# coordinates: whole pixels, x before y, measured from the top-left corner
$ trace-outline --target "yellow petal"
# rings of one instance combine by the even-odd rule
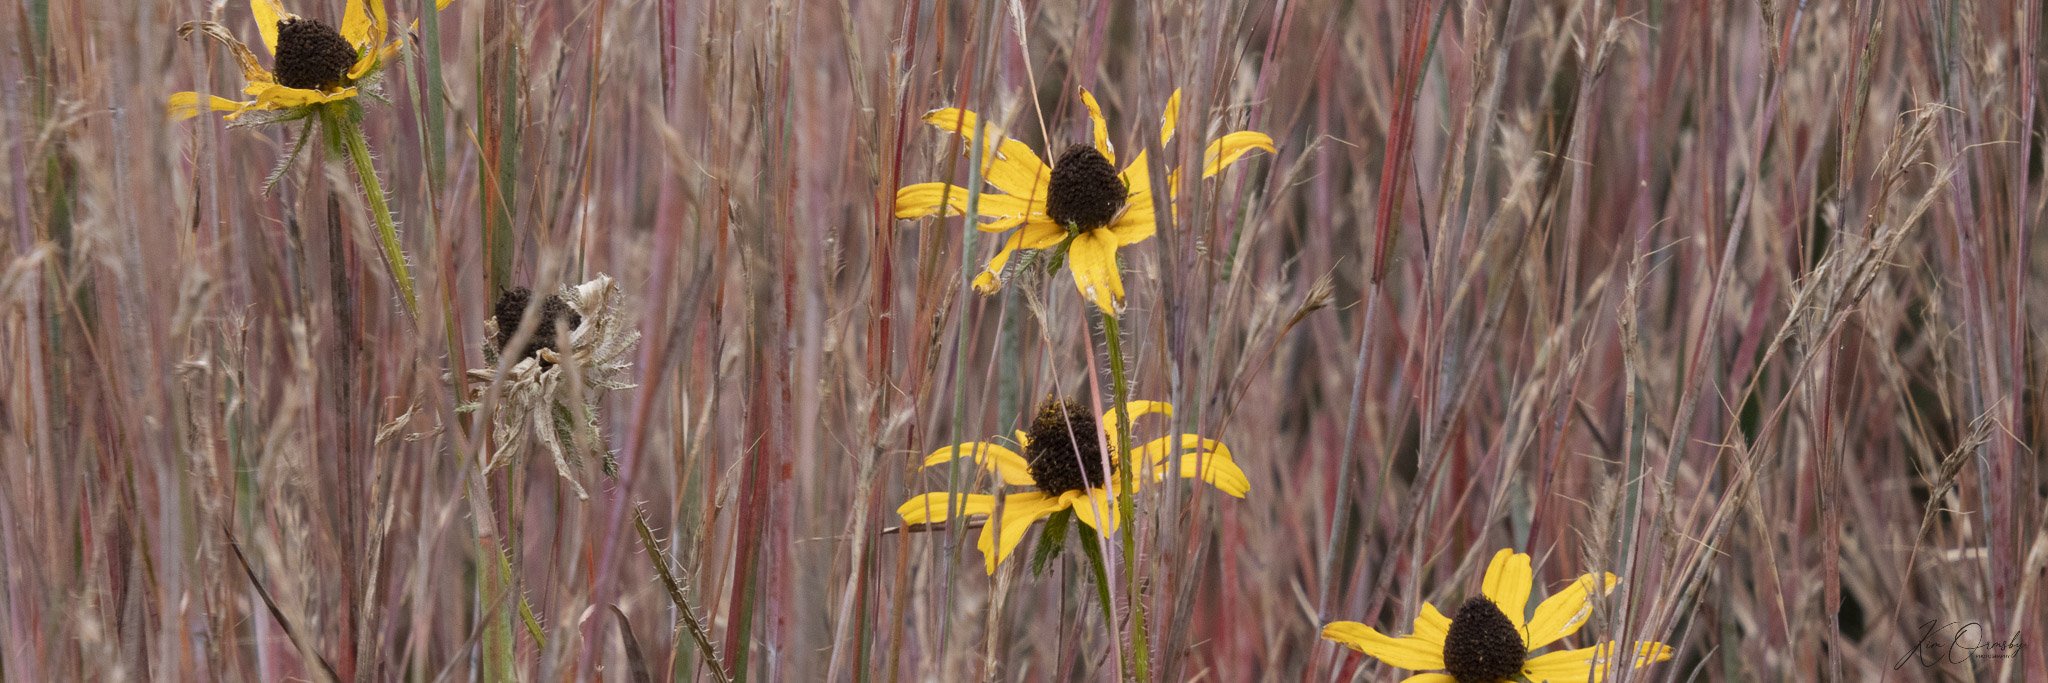
[[[1084,492],[1070,491],[1062,495],[1073,497],[1070,504],[1076,515],[1083,523],[1099,531],[1104,536],[1112,535],[1118,530],[1120,518],[1116,508],[1117,500],[1111,488],[1115,484],[1111,482],[1097,482],[1095,487]]]
[[[1425,602],[1414,622],[1414,636],[1437,642],[1443,642],[1447,636],[1452,620],[1436,608],[1433,604]]]
[[[923,467],[930,467],[963,457],[971,457],[978,464],[1001,477],[1006,485],[1025,486],[1034,484],[1029,472],[1028,462],[1019,454],[1001,445],[985,442],[972,442],[939,449],[929,454],[923,463]]]
[[[940,492],[917,495],[899,506],[897,512],[906,524],[926,524],[946,521],[958,504],[961,516],[985,515],[990,514],[994,507],[994,497],[986,494],[963,494],[956,500],[952,494]]]
[[[1530,659],[1524,665],[1524,674],[1536,681],[1600,681],[1619,669],[1622,663],[1614,653],[1619,643],[1609,642],[1593,647],[1547,653]],[[1655,642],[1641,642],[1634,649],[1632,668],[1643,668],[1655,663],[1669,660],[1675,654],[1671,646]]]
[[[1137,449],[1136,461],[1156,465],[1179,452],[1177,475],[1182,478],[1198,479],[1214,486],[1233,497],[1244,498],[1249,489],[1249,480],[1232,457],[1227,446],[1216,440],[1203,438],[1195,434],[1184,434],[1179,437],[1163,437],[1152,441]],[[1154,469],[1154,481],[1163,478],[1166,473],[1163,469]]]
[[[1531,658],[1524,663],[1523,669],[1524,675],[1533,681],[1570,681],[1583,682],[1589,680],[1591,669],[1591,661],[1597,649],[1588,647],[1574,650],[1551,652]]]
[[[984,556],[987,573],[993,574],[997,566],[1013,552],[1031,526],[1040,520],[1062,509],[1071,503],[1071,499],[1049,496],[1035,491],[1007,495],[1001,508],[991,513],[989,527],[998,527],[1000,535],[992,540],[986,526],[980,544]]]
[[[1116,245],[1111,235],[1100,235],[1098,230],[1081,234],[1072,241],[1068,257],[1069,266],[1078,289],[1084,299],[1091,301],[1106,314],[1115,315],[1121,308],[1124,292],[1116,259]]]
[[[255,97],[261,108],[274,109],[289,109],[348,99],[357,96],[357,90],[353,87],[345,88],[331,93],[313,89],[293,88],[271,83],[257,83],[245,87],[244,93]]]
[[[394,60],[402,46],[401,41],[393,41],[377,48],[364,50],[358,60],[351,68],[347,77],[352,81],[361,80]]]
[[[261,63],[249,48],[221,25],[210,21],[189,22],[179,28],[180,37],[189,36],[192,32],[197,31],[225,46],[235,58],[246,83],[268,83],[274,81],[272,74]]]
[[[993,256],[973,281],[973,286],[983,294],[991,294],[1001,287],[1003,273],[1009,259],[1020,249],[1045,249],[1055,246],[1066,237],[1063,229],[1049,222],[1032,221],[1025,224],[1023,228],[1011,233],[997,253]]]
[[[1150,193],[1139,195],[1133,195],[1125,208],[1110,225],[1097,229],[1097,233],[1107,233],[1114,243],[1121,247],[1141,242],[1153,236],[1157,231],[1156,217]]]
[[[1521,631],[1525,624],[1527,603],[1533,580],[1530,558],[1527,554],[1518,553],[1509,548],[1502,548],[1492,559],[1482,581],[1482,591],[1510,620]],[[1526,643],[1527,635],[1524,629],[1524,638]]]
[[[1529,649],[1538,649],[1577,632],[1590,616],[1589,593],[1596,580],[1604,580],[1603,594],[1611,591],[1619,580],[1613,573],[1603,573],[1604,579],[1598,579],[1592,574],[1583,575],[1569,586],[1541,602],[1529,622],[1526,631]]]
[[[1442,654],[1443,644],[1414,636],[1398,638],[1386,636],[1370,626],[1354,622],[1340,621],[1328,624],[1321,631],[1322,638],[1336,642],[1356,651],[1366,654],[1397,668],[1412,670],[1444,669]]]
[[[346,0],[343,21],[340,30],[341,36],[359,51],[380,44],[387,32],[388,17],[382,0]]]
[[[1161,414],[1171,418],[1174,408],[1170,403],[1162,401],[1133,400],[1126,403],[1129,409],[1130,420],[1134,423],[1141,417],[1153,414]],[[1113,407],[1101,415],[1101,423],[1105,429],[1113,429],[1118,420],[1119,410]]]
[[[1163,150],[1173,137],[1176,131],[1180,108],[1181,98],[1181,89],[1175,88],[1162,115],[1160,145]]]
[[[284,10],[278,0],[250,0],[251,13],[256,23],[264,45],[269,53],[274,55],[276,50],[278,22],[285,19],[296,18],[296,16]]]
[[[1113,145],[1110,141],[1106,121],[1097,100],[1089,90],[1082,88],[1081,93],[1083,102],[1088,111],[1091,122],[1094,146],[1111,164],[1115,164],[1115,157]]]
[[[1228,449],[1221,442],[1208,439],[1199,439],[1195,434],[1183,435],[1183,449],[1187,451],[1181,456],[1179,474],[1182,478],[1199,479],[1236,498],[1245,498],[1250,489],[1249,479],[1230,456]]]
[[[984,176],[990,184],[1006,193],[1023,197],[1043,196],[1050,182],[1050,169],[1025,143],[1003,136],[998,128],[990,124],[982,129],[985,140]],[[945,108],[928,113],[924,118],[927,123],[941,130],[953,133],[974,144],[978,118],[974,112],[953,108]]]
[[[1455,678],[1449,674],[1432,672],[1417,674],[1401,680],[1401,683],[1457,683]]]
[[[898,218],[920,218],[939,214],[943,204],[945,216],[965,216],[969,190],[949,183],[929,182],[910,185],[898,190],[894,214]],[[1034,198],[995,193],[982,193],[976,208],[981,218],[993,220],[978,223],[976,227],[987,232],[1000,232],[1015,226],[1025,219],[1043,213],[1042,201]]]
[[[199,93],[187,91],[172,94],[167,101],[167,114],[174,120],[185,120],[196,116],[205,111],[238,111],[254,102],[241,102],[217,96],[206,96],[203,103]]]
[[[1148,151],[1140,150],[1130,163],[1119,175],[1131,197],[1126,201],[1135,202],[1140,194],[1149,195],[1151,188],[1149,180],[1149,169],[1147,165]]]
[[[1252,150],[1263,150],[1269,153],[1278,153],[1270,137],[1263,133],[1248,131],[1240,131],[1228,134],[1212,142],[1206,150],[1204,157],[1204,178],[1212,177],[1226,167],[1235,163]]]

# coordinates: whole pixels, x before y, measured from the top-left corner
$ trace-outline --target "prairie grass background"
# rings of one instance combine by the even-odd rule
[[[1150,147],[1158,170],[1197,163],[1209,138],[1238,128],[1269,132],[1279,146],[1208,182],[1184,177],[1176,216],[1124,256],[1134,396],[1177,404],[1172,426],[1228,442],[1254,486],[1244,501],[1176,482],[1143,499],[1136,562],[1153,628],[1154,677],[1166,680],[1388,680],[1401,674],[1317,638],[1322,623],[1347,618],[1403,634],[1422,601],[1456,605],[1500,546],[1533,552],[1542,596],[1589,570],[1625,576],[1573,644],[1658,638],[1679,653],[1632,680],[2046,680],[2048,514],[2043,136],[2044,6],[2027,0],[1188,2],[1166,3],[874,0],[458,1],[420,29],[364,122],[420,285],[423,317],[408,321],[394,295],[353,176],[316,147],[264,191],[292,130],[164,120],[168,92],[240,87],[226,53],[175,31],[186,20],[218,20],[252,43],[257,32],[242,2],[11,0],[0,36],[0,226],[0,679],[473,679],[495,670],[533,679],[712,678],[682,621],[701,620],[724,669],[754,680],[1113,679],[1123,624],[1104,624],[1078,552],[1032,575],[1029,544],[993,578],[983,575],[971,525],[894,534],[896,504],[948,481],[915,465],[944,445],[1010,433],[1040,397],[1108,386],[1084,307],[1065,274],[1021,278],[992,298],[965,286],[996,242],[949,221],[893,220],[896,187],[965,174],[956,140],[917,121],[943,105],[974,108],[1048,156],[1088,135],[1078,87],[1101,96],[1122,157]],[[485,474],[484,441],[446,375],[481,365],[482,326],[498,285],[549,288],[602,272],[619,278],[643,335],[630,388],[601,403],[619,477],[581,468],[592,498],[579,501],[543,457]],[[1977,622],[1991,639],[2020,635],[2018,657],[1929,664],[1909,660],[1928,622]],[[487,592],[481,527],[503,534],[516,600]],[[1180,136],[1159,148],[1158,113],[1175,87],[1185,92]],[[665,562],[695,608],[678,610],[654,569]],[[293,12],[338,20],[341,2],[296,0]],[[638,508],[666,557],[649,556],[632,523]],[[484,648],[492,628],[511,630],[509,653]],[[405,21],[432,3],[402,0],[392,12]]]

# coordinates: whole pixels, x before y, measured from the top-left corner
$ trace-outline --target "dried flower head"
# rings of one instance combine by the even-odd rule
[[[632,364],[626,357],[636,346],[640,333],[623,320],[620,289],[612,278],[601,274],[588,282],[564,289],[537,305],[529,305],[532,295],[523,289],[508,291],[485,324],[485,356],[489,366],[469,370],[467,376],[476,382],[467,411],[484,407],[492,391],[499,392],[491,411],[494,454],[486,466],[493,469],[523,454],[531,441],[538,441],[554,458],[559,474],[568,480],[580,499],[588,495],[571,468],[573,462],[592,455],[608,463],[610,455],[598,423],[598,399],[605,391],[635,386],[626,378]],[[533,317],[533,329],[549,328],[546,337],[530,332],[518,350],[507,354],[506,346],[519,340],[526,317]],[[514,292],[521,293],[517,307],[507,305]],[[567,331],[566,337],[557,336],[557,324]]]

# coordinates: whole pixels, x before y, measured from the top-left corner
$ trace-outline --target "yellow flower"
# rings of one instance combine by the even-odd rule
[[[1621,666],[1613,654],[1620,646],[1612,641],[1593,647],[1556,651],[1532,657],[1528,654],[1577,632],[1592,613],[1587,596],[1597,582],[1603,594],[1611,592],[1619,580],[1614,574],[1583,575],[1564,590],[1540,602],[1532,618],[1524,619],[1533,579],[1529,555],[1502,548],[1493,558],[1483,577],[1482,596],[1470,598],[1451,618],[1425,603],[1410,635],[1396,638],[1354,621],[1332,622],[1323,628],[1321,636],[1401,669],[1438,671],[1408,677],[1405,683],[1491,683],[1523,677],[1531,681],[1597,681]],[[1638,642],[1633,667],[1640,668],[1672,658],[1673,649],[1661,642]]]
[[[243,93],[254,99],[241,101],[189,91],[174,93],[168,98],[167,111],[174,120],[188,119],[208,110],[229,112],[224,118],[232,120],[252,111],[295,112],[315,105],[348,100],[359,95],[357,86],[376,74],[398,51],[401,40],[385,41],[389,20],[382,0],[347,0],[342,25],[339,31],[316,19],[301,18],[285,10],[278,0],[249,0],[250,9],[267,52],[274,56],[274,68],[264,68],[249,48],[220,25],[212,22],[191,22],[180,28],[181,36],[198,31],[222,43],[234,54],[246,83]],[[437,10],[453,0],[436,0]]]
[[[990,516],[982,528],[978,545],[990,574],[1013,552],[1033,523],[1069,509],[1084,523],[1107,535],[1117,530],[1115,469],[1120,458],[1110,457],[1110,471],[1103,472],[1101,425],[1116,425],[1116,408],[1102,415],[1099,422],[1077,402],[1053,399],[1044,402],[1028,433],[1020,430],[1014,434],[1024,454],[991,442],[970,442],[939,449],[924,459],[924,468],[968,457],[1000,478],[1005,486],[1034,487],[1038,490],[1004,494],[999,509],[996,495],[928,493],[914,497],[898,507],[898,514],[908,525],[944,522],[958,505],[960,514]],[[1150,464],[1154,481],[1165,477],[1163,463],[1179,451],[1178,476],[1201,480],[1236,498],[1244,498],[1250,484],[1223,443],[1194,434],[1155,439],[1136,449],[1136,461]],[[1131,401],[1131,419],[1154,413],[1171,416],[1172,406],[1161,401]]]
[[[984,144],[982,177],[992,189],[978,198],[976,228],[984,232],[999,233],[1016,229],[976,278],[973,286],[986,295],[1000,288],[1004,269],[1015,250],[1051,250],[1065,244],[1075,284],[1083,297],[1110,315],[1120,309],[1124,295],[1116,250],[1142,241],[1156,233],[1155,206],[1145,154],[1142,150],[1120,172],[1115,169],[1116,157],[1097,99],[1085,89],[1080,92],[1092,122],[1093,145],[1073,145],[1050,167],[1026,144],[1006,137],[991,124],[977,133],[977,114],[952,107],[925,114],[927,124],[963,137],[969,145]],[[927,182],[902,187],[897,194],[895,216],[903,219],[965,214],[969,190],[949,183]],[[1275,151],[1270,137],[1260,132],[1236,131],[1217,138],[1205,150],[1204,177],[1212,177],[1253,150]],[[1164,147],[1176,132],[1180,93],[1175,90],[1162,117],[1160,144]]]

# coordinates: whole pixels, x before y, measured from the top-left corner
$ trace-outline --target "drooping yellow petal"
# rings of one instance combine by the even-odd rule
[[[1183,452],[1179,461],[1178,473],[1180,477],[1201,480],[1234,497],[1244,498],[1250,489],[1248,478],[1230,455],[1228,449],[1219,441],[1201,438],[1193,434],[1183,434],[1181,446]]]
[[[984,294],[991,294],[1001,288],[1002,275],[1009,259],[1020,249],[1046,249],[1056,245],[1065,238],[1066,231],[1048,221],[1030,221],[1022,228],[1011,233],[1003,245],[973,280],[974,289]]]
[[[358,91],[353,86],[332,92],[311,89],[293,88],[272,83],[253,83],[244,88],[244,93],[255,97],[260,107],[270,109],[290,109],[329,102],[345,100],[356,96]]]
[[[1114,482],[1096,482],[1096,486],[1084,492],[1078,491],[1069,491],[1062,495],[1073,497],[1070,504],[1076,515],[1083,523],[1099,531],[1105,536],[1114,534],[1118,530],[1120,517],[1116,509],[1117,500],[1113,492]]]
[[[969,189],[943,182],[929,182],[909,185],[898,190],[894,214],[898,218],[920,218],[939,214],[943,203],[945,216],[958,216],[966,214]],[[1029,216],[1042,213],[1043,201],[1032,198],[996,193],[981,193],[976,211],[983,219],[995,219],[978,222],[976,227],[987,232],[1001,232],[1017,225]]]
[[[1160,147],[1164,149],[1174,136],[1176,131],[1180,108],[1181,98],[1181,90],[1176,88],[1171,95],[1162,115],[1161,124]]]
[[[1370,626],[1355,622],[1341,621],[1331,623],[1322,628],[1321,636],[1398,668],[1412,670],[1439,670],[1444,668],[1441,642],[1433,642],[1412,636],[1399,638],[1386,636]]]
[[[1604,572],[1601,579],[1591,574],[1583,575],[1566,588],[1544,600],[1538,605],[1525,630],[1529,649],[1538,649],[1577,632],[1590,616],[1589,594],[1596,580],[1605,582],[1600,591],[1604,594],[1611,591],[1619,582],[1618,576]]]
[[[1050,183],[1050,168],[1025,143],[1006,137],[992,123],[982,129],[985,140],[984,175],[989,183],[1006,193],[1023,197],[1035,197],[1044,195]],[[924,120],[935,128],[953,133],[974,145],[978,118],[974,112],[953,108],[944,108],[926,114]]]
[[[985,527],[980,544],[987,572],[993,574],[997,566],[1013,552],[1031,526],[1040,520],[1068,506],[1072,499],[1051,496],[1034,491],[1007,495],[1000,509],[990,513],[989,528]],[[991,539],[990,530],[996,531],[999,535]]]
[[[1081,88],[1081,97],[1090,117],[1094,147],[1114,166],[1116,158],[1113,145],[1110,141],[1107,124],[1097,100],[1089,90]]]
[[[188,22],[179,28],[180,37],[187,37],[195,31],[215,40],[227,48],[235,58],[245,81],[251,83],[268,83],[274,81],[273,75],[262,64],[249,48],[223,26],[210,21]]]
[[[393,41],[380,47],[364,50],[356,62],[349,71],[347,77],[352,81],[359,80],[378,70],[395,59],[402,46],[402,41]]]
[[[1601,681],[1621,668],[1623,655],[1617,654],[1618,642],[1610,641],[1593,647],[1547,653],[1530,659],[1524,665],[1524,674],[1536,681]],[[1632,668],[1643,668],[1655,663],[1669,660],[1675,652],[1670,646],[1655,642],[1642,642],[1633,647]]]
[[[985,442],[971,442],[938,449],[927,456],[923,463],[923,467],[930,467],[963,457],[970,457],[978,464],[1001,477],[1005,484],[1015,486],[1026,486],[1034,484],[1029,472],[1028,462],[1019,454],[1001,445]]]
[[[1084,232],[1073,240],[1068,255],[1069,266],[1076,285],[1083,298],[1095,303],[1104,313],[1114,315],[1121,309],[1124,291],[1116,258],[1116,244],[1112,235],[1102,234],[1100,230]]]
[[[1269,153],[1278,153],[1269,135],[1253,131],[1238,131],[1226,135],[1212,142],[1205,151],[1203,178],[1213,177],[1224,168],[1235,163],[1252,150],[1263,150]]]
[[[994,497],[986,494],[961,494],[957,500],[950,493],[936,492],[915,496],[898,507],[897,514],[907,524],[926,524],[946,521],[956,505],[960,506],[959,512],[962,516],[987,515],[994,509],[995,503]]]
[[[1173,415],[1174,408],[1170,403],[1162,401],[1138,400],[1133,400],[1126,403],[1129,409],[1129,419],[1134,423],[1141,417],[1154,414],[1159,414],[1169,417]],[[1101,415],[1101,424],[1106,429],[1112,429],[1117,422],[1120,410],[1113,407]]]
[[[284,9],[278,0],[250,0],[251,13],[257,26],[264,45],[270,54],[275,55],[279,21],[297,17]]]
[[[1676,652],[1671,646],[1658,642],[1638,642],[1633,650],[1635,656],[1630,666],[1637,669],[1644,668],[1656,663],[1670,660]],[[1598,646],[1599,652],[1594,656],[1592,679],[1596,683],[1620,669],[1622,665],[1622,655],[1612,653],[1619,648],[1615,641]]]
[[[205,96],[203,100],[198,92],[185,91],[172,94],[167,101],[167,113],[172,120],[185,120],[196,116],[205,111],[238,111],[254,103],[237,101],[217,96]]]
[[[340,35],[360,52],[367,48],[381,44],[387,32],[388,17],[382,0],[346,0]]]
[[[1482,581],[1482,592],[1505,614],[1518,630],[1523,632],[1525,643],[1528,639],[1525,624],[1528,598],[1532,587],[1533,575],[1529,555],[1515,552],[1510,548],[1502,548],[1492,559]]]

